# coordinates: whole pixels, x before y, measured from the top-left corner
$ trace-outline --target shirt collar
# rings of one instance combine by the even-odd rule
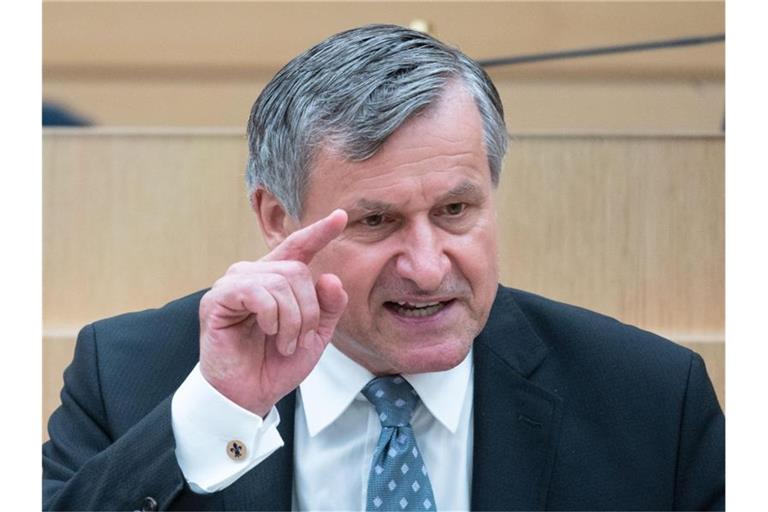
[[[413,387],[430,413],[453,434],[457,430],[466,394],[472,373],[472,349],[458,366],[445,371],[402,375]]]
[[[376,376],[338,350],[333,344],[329,344],[314,369],[300,385],[301,402],[304,409],[309,434],[312,438],[332,423],[340,416],[358,395],[364,386]],[[459,365],[447,371],[402,375],[412,385],[428,410],[440,423],[452,433],[456,431],[472,371],[472,349]]]

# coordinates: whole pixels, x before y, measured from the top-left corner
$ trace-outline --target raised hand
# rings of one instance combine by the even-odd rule
[[[325,218],[293,233],[263,258],[254,262],[240,262],[232,265],[203,297],[200,304],[200,369],[205,379],[222,394],[240,406],[264,417],[276,402],[298,386],[314,367],[331,339],[338,321],[346,307],[348,298],[338,277],[332,274],[322,274],[315,283],[307,265],[316,254],[343,232],[348,217],[343,210],[336,210]]]

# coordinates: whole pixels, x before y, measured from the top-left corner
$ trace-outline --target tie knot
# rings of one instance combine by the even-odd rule
[[[387,427],[400,427],[410,425],[411,417],[419,401],[418,394],[406,380],[398,375],[373,378],[362,390],[363,395],[373,404],[379,416],[382,426]]]

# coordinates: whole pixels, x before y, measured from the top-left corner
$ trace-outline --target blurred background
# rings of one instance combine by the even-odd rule
[[[127,311],[157,307],[178,296],[209,286],[234,261],[257,258],[266,252],[242,185],[246,158],[245,125],[253,101],[271,76],[294,56],[333,33],[367,23],[396,23],[426,31],[481,60],[676,39],[725,33],[724,2],[326,2],[125,1],[75,2],[49,0],[43,3],[43,422],[58,404],[62,372],[71,359],[77,331],[88,322]],[[660,334],[702,353],[724,408],[724,134],[725,130],[724,43],[716,43],[487,67],[503,99],[511,142],[498,194],[502,283],[593,309]]]

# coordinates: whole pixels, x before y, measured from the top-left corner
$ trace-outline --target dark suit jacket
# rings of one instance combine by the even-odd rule
[[[713,509],[724,508],[724,418],[699,355],[656,336],[598,314],[519,291],[500,287],[487,325],[475,341],[474,442],[472,508],[482,510],[629,510]],[[171,422],[171,396],[198,360],[198,306],[202,291],[154,310],[120,316],[89,325],[80,332],[73,362],[65,373],[61,404],[49,420],[50,441],[43,446],[43,508],[48,509],[140,509],[146,496],[154,498],[160,509],[283,510],[291,508],[295,395],[290,394],[277,405],[282,419],[279,429],[286,445],[225,490],[207,496],[191,493],[176,462]]]

